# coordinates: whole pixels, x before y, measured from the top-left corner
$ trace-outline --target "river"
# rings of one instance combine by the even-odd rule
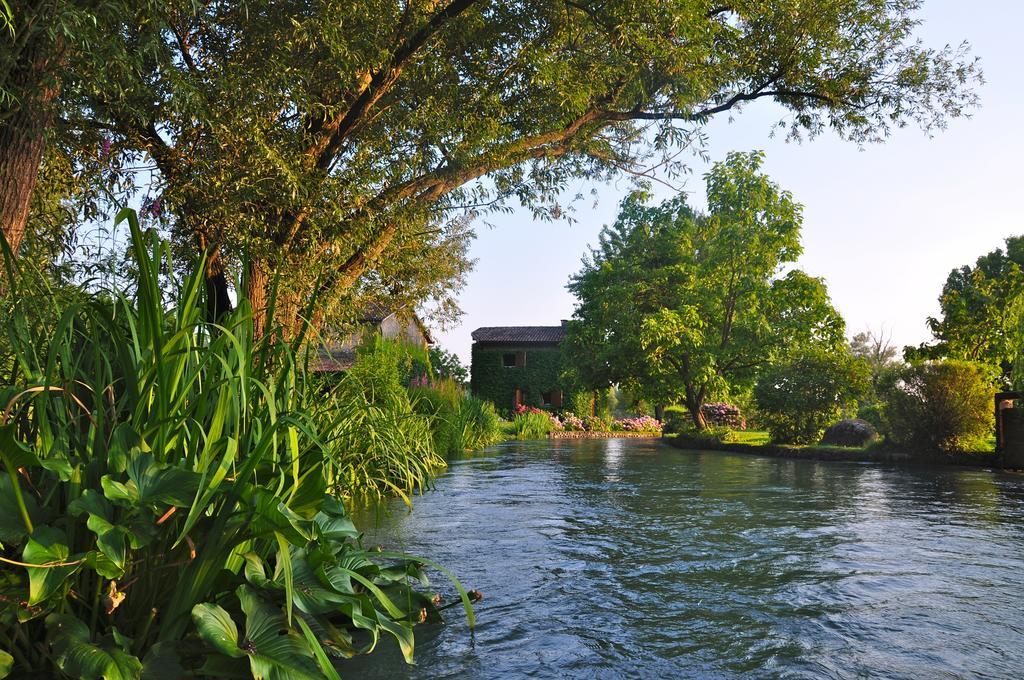
[[[394,644],[384,644],[370,657],[340,664],[343,678],[877,677],[1024,677],[1024,476],[973,470],[787,460],[716,452],[683,452],[650,440],[509,442],[454,461],[432,491],[415,499],[412,513],[397,504],[356,516],[370,543],[430,557],[452,568],[466,586],[483,592],[472,632],[456,608],[447,611],[447,624],[416,627],[416,666],[405,666]]]

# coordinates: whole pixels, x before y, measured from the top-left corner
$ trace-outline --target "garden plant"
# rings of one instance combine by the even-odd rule
[[[2,321],[10,375],[3,390],[0,433],[4,473],[0,488],[0,675],[97,678],[166,677],[338,677],[331,660],[371,651],[382,634],[394,637],[407,660],[413,661],[413,624],[439,620],[439,605],[424,576],[425,559],[363,549],[341,497],[352,484],[383,489],[425,485],[430,456],[409,452],[405,470],[396,456],[370,473],[340,454],[357,426],[340,421],[371,412],[324,414],[324,390],[303,371],[292,346],[268,339],[254,342],[251,315],[245,302],[216,326],[204,321],[202,272],[179,281],[161,278],[161,271],[172,271],[169,245],[140,230],[132,212],[119,216],[130,225],[137,278],[134,297],[110,290],[69,292],[56,298],[55,325],[41,324],[31,308],[44,299],[21,297]],[[344,388],[351,393],[376,387],[360,378]],[[470,597],[454,582],[471,623]],[[384,438],[388,423],[377,423],[371,431]]]

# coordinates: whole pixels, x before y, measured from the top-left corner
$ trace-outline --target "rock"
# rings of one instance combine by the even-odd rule
[[[820,443],[826,445],[850,447],[863,447],[878,440],[878,433],[874,426],[865,420],[857,419],[845,419],[834,424],[827,429]]]

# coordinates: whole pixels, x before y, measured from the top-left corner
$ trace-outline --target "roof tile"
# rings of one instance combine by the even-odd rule
[[[511,326],[509,327],[482,327],[473,331],[471,335],[474,342],[495,343],[561,343],[565,337],[565,326]]]

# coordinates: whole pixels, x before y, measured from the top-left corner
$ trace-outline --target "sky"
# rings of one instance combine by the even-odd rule
[[[969,119],[957,119],[930,138],[914,126],[897,131],[883,144],[861,148],[830,133],[800,144],[770,138],[771,126],[780,116],[773,103],[754,103],[733,119],[719,118],[708,124],[710,161],[723,160],[728,151],[765,151],[763,171],[804,205],[803,254],[796,266],[826,280],[833,302],[846,320],[849,335],[869,328],[889,334],[898,346],[929,341],[926,317],[938,315],[938,297],[949,271],[1001,246],[1007,236],[1024,233],[1024,220],[1016,199],[1022,192],[1024,86],[1019,29],[1024,23],[1024,3],[1017,0],[925,0],[919,35],[932,48],[968,40],[981,60],[986,82],[979,90],[981,105]],[[614,222],[619,202],[632,185],[624,179],[608,184],[581,181],[568,193],[586,196],[575,205],[575,224],[535,222],[527,209],[487,217],[492,227],[479,223],[471,255],[478,261],[458,299],[464,314],[456,325],[434,333],[440,346],[457,353],[469,365],[472,330],[481,326],[554,325],[571,317],[575,300],[564,287],[604,225]],[[710,167],[693,157],[690,176],[679,181],[694,207],[704,207],[703,175]],[[674,192],[656,185],[656,200],[668,198]]]

